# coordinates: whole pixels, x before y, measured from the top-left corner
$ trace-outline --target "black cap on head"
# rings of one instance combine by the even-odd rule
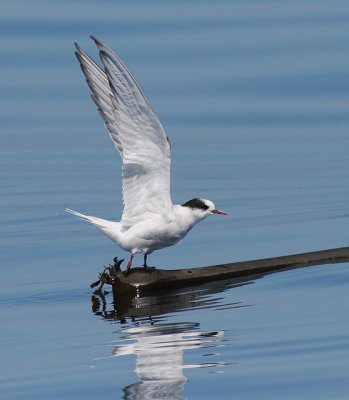
[[[209,208],[202,200],[198,198],[194,198],[181,205],[184,207],[188,207],[193,209],[195,208],[203,210],[207,210]]]

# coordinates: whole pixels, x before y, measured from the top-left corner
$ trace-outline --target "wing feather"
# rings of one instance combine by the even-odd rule
[[[120,154],[123,162],[123,194],[124,208],[121,222],[126,229],[143,220],[152,218],[160,214],[171,219],[173,215],[170,193],[170,146],[169,141],[160,122],[138,84],[126,66],[112,50],[97,39],[92,37],[98,48],[104,70],[76,43],[76,54],[87,82],[92,92],[92,98],[107,128],[111,138]]]

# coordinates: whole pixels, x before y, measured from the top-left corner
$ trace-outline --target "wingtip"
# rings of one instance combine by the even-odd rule
[[[90,38],[94,41],[98,48],[103,47],[103,43],[96,37],[92,35],[90,35]],[[79,53],[83,51],[82,47],[78,44],[80,43],[74,42],[74,45],[77,50]]]
[[[77,58],[80,64],[82,66],[83,56],[87,54],[86,53],[80,45],[76,42],[74,42],[75,48],[76,48],[75,55]]]
[[[80,52],[82,49],[80,45],[76,42],[74,42],[74,45],[77,51]]]
[[[81,50],[83,49],[77,49],[77,51],[75,51],[75,55],[77,58],[81,66],[82,64],[83,66],[82,59],[82,52]]]
[[[90,35],[90,38],[94,41],[97,46],[97,47],[101,48],[99,47],[103,46],[102,42],[96,37],[92,35]]]

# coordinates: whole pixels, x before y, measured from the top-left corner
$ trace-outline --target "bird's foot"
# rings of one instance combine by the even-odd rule
[[[145,265],[143,263],[143,268],[146,269],[156,269],[156,267],[155,266],[151,266]]]

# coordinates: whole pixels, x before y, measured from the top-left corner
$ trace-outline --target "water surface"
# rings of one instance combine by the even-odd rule
[[[151,297],[113,301],[112,296],[96,296],[88,286],[115,255],[128,257],[98,232],[64,214],[64,207],[111,219],[118,219],[122,211],[119,159],[98,116],[73,53],[75,40],[97,58],[90,34],[101,38],[117,51],[137,77],[171,139],[173,152],[172,200],[178,204],[196,196],[212,199],[218,207],[231,212],[231,218],[210,218],[195,228],[181,245],[152,254],[149,263],[164,268],[193,267],[347,246],[349,229],[349,161],[348,157],[349,95],[349,8],[346,2],[255,1],[181,2],[102,2],[84,1],[51,3],[35,0],[27,8],[18,0],[4,1],[1,6],[0,45],[2,60],[0,68],[1,106],[0,206],[1,210],[0,247],[1,257],[0,308],[1,326],[1,397],[8,399],[31,399],[42,397],[53,399],[138,398],[232,399],[287,398],[343,399],[348,397],[348,264],[329,265],[289,271],[246,282],[222,282],[177,293],[157,294]]]

